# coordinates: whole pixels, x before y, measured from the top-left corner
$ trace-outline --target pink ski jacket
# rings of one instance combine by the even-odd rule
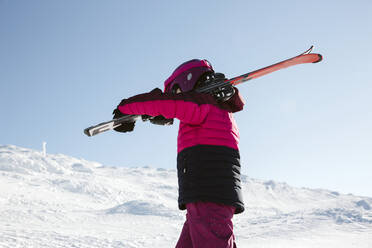
[[[138,95],[122,101],[118,108],[123,114],[145,115],[156,116],[161,115],[168,119],[175,118],[179,119],[180,123],[178,137],[178,153],[186,148],[198,145],[209,145],[226,146],[238,150],[239,136],[239,132],[235,121],[231,112],[236,112],[242,110],[244,103],[238,91],[231,100],[222,104],[218,104],[212,95],[193,92],[189,92],[177,94],[169,93],[164,93],[159,89],[155,89],[148,93]]]

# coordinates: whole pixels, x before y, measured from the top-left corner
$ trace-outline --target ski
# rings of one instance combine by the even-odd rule
[[[260,77],[278,70],[284,69],[288,67],[300,64],[309,63],[317,63],[321,61],[322,61],[322,55],[313,53],[310,52],[314,49],[312,45],[309,49],[299,55],[296,56],[269,66],[256,70],[240,76],[233,78],[229,80],[231,84],[236,85],[249,80]]]
[[[322,61],[322,55],[315,53],[311,53],[314,47],[312,46],[304,52],[296,56],[262,68],[239,76],[230,79],[225,81],[220,81],[212,82],[205,86],[197,89],[197,92],[204,93],[215,92],[224,87],[228,85],[232,85],[235,86],[242,83],[265,75],[285,68],[300,64],[311,63],[317,63]],[[84,133],[88,136],[93,136],[106,131],[111,130],[121,125],[123,123],[136,121],[142,117],[138,115],[127,115],[122,117],[118,118],[89,127],[84,129]]]
[[[322,55],[315,53],[311,53],[313,46],[312,46],[304,52],[296,56],[282,61],[268,66],[236,77],[230,79],[226,81],[221,82],[221,81],[209,84],[203,87],[197,89],[197,92],[203,93],[204,92],[210,92],[214,91],[219,88],[223,87],[230,84],[235,86],[241,83],[257,78],[276,71],[292,66],[300,64],[309,63],[317,63],[322,61]]]

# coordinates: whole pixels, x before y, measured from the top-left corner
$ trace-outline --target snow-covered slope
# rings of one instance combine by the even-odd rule
[[[59,154],[43,156],[41,152],[14,146],[0,146],[0,247],[122,247],[126,248],[139,247],[174,247],[184,220],[184,212],[177,210],[177,171],[152,168],[122,168],[106,167],[100,164]],[[284,183],[256,180],[243,176],[243,182],[246,211],[234,217],[234,221],[238,247],[366,247],[372,247],[372,199],[317,189],[294,188]]]

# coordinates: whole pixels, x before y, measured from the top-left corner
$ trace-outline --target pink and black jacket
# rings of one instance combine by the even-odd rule
[[[219,203],[234,206],[236,209],[235,213],[240,213],[244,211],[244,206],[241,191],[240,168],[240,157],[238,148],[239,138],[239,133],[232,113],[242,110],[244,104],[238,90],[230,100],[221,104],[217,103],[212,95],[193,92],[179,93],[181,94],[164,93],[158,88],[149,93],[141,94],[122,101],[118,107],[119,111],[124,114],[144,115],[157,116],[161,115],[168,119],[175,118],[180,120],[178,136],[178,149],[177,164],[179,188],[179,209],[185,209],[187,203],[202,201]]]

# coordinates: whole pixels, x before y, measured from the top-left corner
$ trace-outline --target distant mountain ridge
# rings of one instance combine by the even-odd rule
[[[147,167],[140,168],[108,167],[101,164],[60,154],[48,154],[44,156],[42,152],[10,145],[2,145],[0,149],[0,224],[0,247],[25,247],[36,246],[59,247],[71,244],[83,247],[103,246],[108,247],[155,247],[168,247],[175,244],[186,213],[177,209],[177,171]],[[358,241],[354,243],[362,247],[372,244],[372,198],[341,194],[333,191],[318,189],[295,188],[283,183],[259,180],[242,176],[243,195],[247,211],[234,217],[235,228],[238,241],[251,247],[261,247],[262,242],[267,242],[267,247],[276,242],[286,242],[287,247],[300,244],[304,247],[321,247],[327,243],[342,244],[357,237]],[[158,226],[165,223],[170,227],[161,231]]]

